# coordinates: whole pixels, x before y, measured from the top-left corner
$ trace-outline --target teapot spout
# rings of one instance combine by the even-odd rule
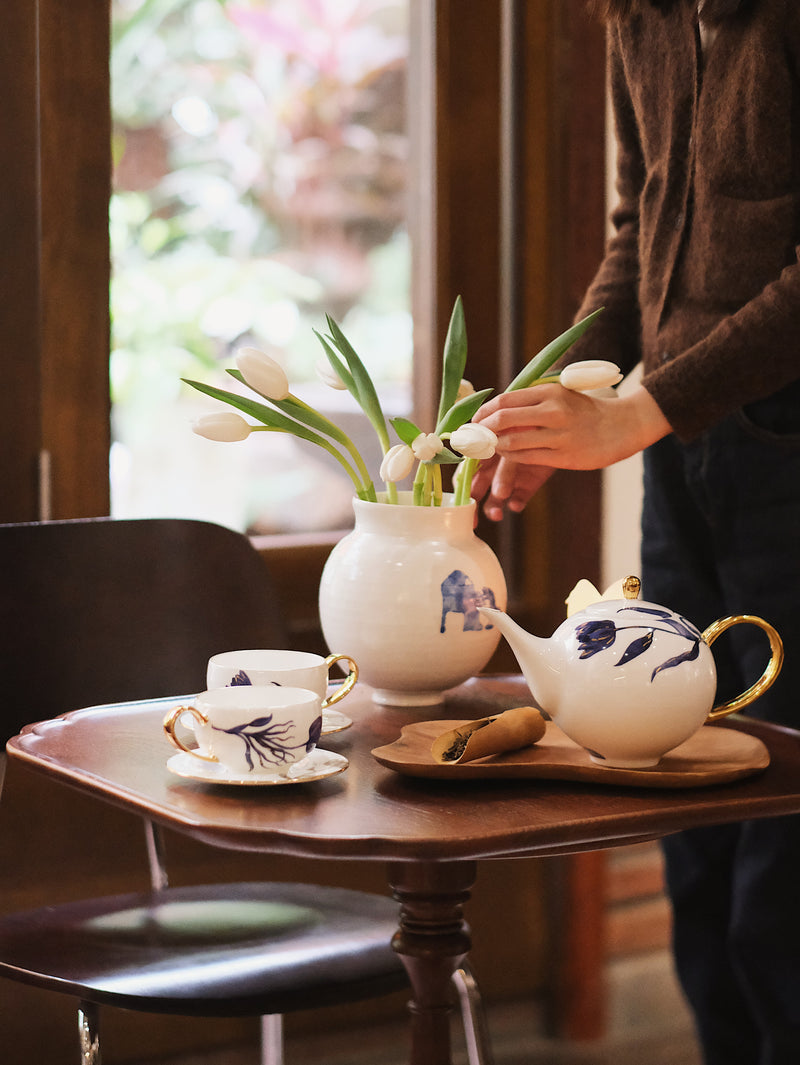
[[[508,643],[517,660],[521,671],[530,689],[537,707],[549,714],[553,714],[557,698],[557,683],[559,672],[553,669],[550,660],[551,641],[530,634],[504,612],[494,608],[478,607],[483,620],[496,626]]]

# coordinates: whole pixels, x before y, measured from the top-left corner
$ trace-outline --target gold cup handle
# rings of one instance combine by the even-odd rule
[[[756,700],[769,689],[779,674],[783,664],[784,650],[782,639],[772,625],[759,617],[752,615],[736,615],[719,620],[710,625],[702,634],[702,638],[709,646],[726,630],[739,623],[749,623],[755,625],[765,631],[769,640],[771,655],[766,667],[760,678],[742,694],[712,709],[708,716],[709,721],[717,720],[743,708]]]
[[[173,708],[166,716],[163,722],[163,728],[169,740],[177,749],[190,754],[198,758],[212,762],[219,762],[215,756],[202,754],[198,749],[185,746],[175,731],[179,718],[185,713],[189,714],[202,724],[208,724],[208,717],[195,707],[179,705]]]
[[[337,703],[341,700],[351,691],[358,679],[359,671],[356,662],[349,656],[345,654],[331,654],[324,660],[330,674],[331,666],[340,661],[345,661],[349,663],[350,670],[342,685],[330,696],[323,700],[322,705],[323,710]]]

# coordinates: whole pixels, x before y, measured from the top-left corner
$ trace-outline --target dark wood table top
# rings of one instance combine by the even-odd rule
[[[403,776],[377,763],[370,750],[398,739],[403,726],[419,720],[476,718],[527,702],[530,694],[519,676],[476,678],[453,692],[443,707],[415,709],[375,706],[368,688],[358,688],[338,707],[354,721],[351,729],[323,737],[321,747],[347,755],[350,768],[335,777],[294,786],[236,787],[200,783],[173,775],[165,765],[173,752],[162,732],[161,720],[176,698],[81,709],[53,720],[28,726],[8,744],[9,755],[36,770],[219,847],[321,858],[431,861],[562,854],[607,847],[665,835],[691,825],[711,824],[800,811],[800,733],[761,723],[736,723],[765,742],[770,752],[770,767],[749,778],[724,784],[675,790],[537,780],[438,781]]]

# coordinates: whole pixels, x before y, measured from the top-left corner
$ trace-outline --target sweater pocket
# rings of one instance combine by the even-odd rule
[[[794,246],[795,205],[792,193],[764,200],[747,200],[706,192],[705,197],[699,197],[684,259],[684,283],[686,291],[694,299],[730,308],[739,306],[758,295],[766,285],[778,278],[781,272],[795,257]]]

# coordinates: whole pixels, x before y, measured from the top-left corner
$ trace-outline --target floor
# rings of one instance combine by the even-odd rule
[[[487,1018],[495,1065],[702,1065],[692,1032],[691,1021],[673,977],[668,951],[657,951],[615,962],[608,973],[609,1003],[608,1034],[602,1040],[570,1044],[544,1037],[537,1009],[529,1003],[510,1003],[492,1007]],[[336,1039],[310,1035],[289,1037],[286,1043],[286,1065],[404,1065],[407,1060],[407,1038],[404,1024],[359,1031],[357,1042],[348,1031]],[[148,1062],[140,1065],[258,1065],[258,1049],[251,1046],[156,1063]],[[454,1065],[467,1062],[458,1028],[454,1029]]]

